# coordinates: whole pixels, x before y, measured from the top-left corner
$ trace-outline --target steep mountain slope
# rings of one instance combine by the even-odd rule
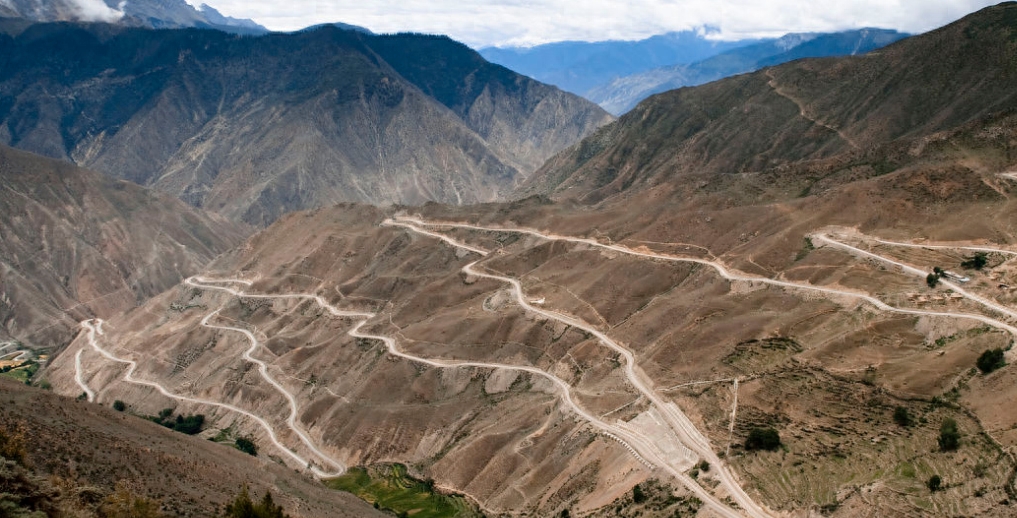
[[[701,31],[682,31],[663,34],[637,41],[616,41],[584,42],[574,41],[558,42],[528,47],[488,47],[478,50],[485,59],[520,73],[582,96],[595,86],[608,82],[616,78],[670,65],[694,63],[719,53],[756,42],[752,40],[728,42],[707,39]]]
[[[664,93],[648,99],[620,120],[549,161],[521,191],[597,201],[629,190],[646,190],[660,185],[687,186],[692,178],[705,175],[758,172],[803,159],[818,159],[857,149],[865,149],[900,138],[926,136],[1017,107],[1017,92],[1011,87],[1017,71],[1014,55],[1017,48],[1017,4],[1006,3],[983,10],[939,30],[904,40],[872,54],[850,58],[802,60],[701,86]]]
[[[549,156],[608,121],[610,117],[593,104],[485,62],[471,50],[444,37],[408,35],[378,36],[328,26],[294,34],[274,34],[252,38],[199,30],[153,31],[122,29],[99,25],[34,25],[13,38],[0,38],[0,141],[49,156],[66,159],[179,196],[190,203],[257,225],[267,224],[284,212],[354,200],[379,204],[436,201],[463,203],[495,199],[510,189]]]
[[[215,516],[248,485],[253,498],[260,498],[268,490],[289,515],[307,518],[386,516],[351,495],[330,490],[270,460],[263,454],[256,458],[223,444],[169,430],[145,419],[4,380],[0,380],[0,387],[5,397],[0,417],[0,445],[12,437],[20,438],[26,469],[13,466],[13,462],[0,466],[4,492],[0,499],[4,504],[5,516],[25,516],[9,509],[9,497],[25,489],[36,490],[23,496],[31,505],[43,509],[56,500],[63,504],[44,516],[141,516],[139,508],[130,514],[95,514],[93,510],[118,489],[129,491],[132,496],[156,502],[164,516]],[[15,475],[19,470],[30,475],[19,480]]]
[[[182,0],[132,0],[128,2],[113,0],[6,0],[0,3],[0,16],[5,17],[21,18],[36,22],[76,21],[115,22],[123,25],[153,28],[181,28],[190,27],[215,29],[242,34],[264,34],[269,30],[251,20],[224,16],[206,3],[196,8]]]
[[[731,50],[692,64],[663,67],[618,78],[590,89],[584,95],[613,114],[620,115],[630,110],[650,95],[686,86],[695,86],[719,79],[802,58],[858,55],[883,47],[907,36],[894,30],[861,29],[828,34],[805,33],[801,34],[789,34],[779,39],[762,42]]]
[[[215,256],[239,243],[250,232],[246,227],[194,209],[171,197],[157,194],[128,182],[110,179],[61,161],[44,158],[0,145],[0,286],[0,341],[18,341],[31,348],[52,348],[66,344],[78,330],[78,322],[86,317],[116,315],[178,283],[181,279],[196,272]]]

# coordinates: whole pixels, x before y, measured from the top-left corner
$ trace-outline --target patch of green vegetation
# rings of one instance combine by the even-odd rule
[[[803,245],[795,257],[795,262],[805,258],[809,253],[815,249],[815,247],[810,237],[807,236],[803,238]]]
[[[349,492],[370,503],[375,504],[377,508],[390,511],[400,516],[410,516],[417,518],[479,517],[484,516],[461,496],[440,493],[435,489],[433,481],[422,481],[410,477],[405,466],[400,464],[374,466],[369,468],[351,468],[342,476],[325,482],[327,486],[333,489]]]
[[[17,366],[10,366],[0,369],[0,376],[10,378],[20,382],[28,384],[39,368],[38,363],[33,360],[29,360]]]

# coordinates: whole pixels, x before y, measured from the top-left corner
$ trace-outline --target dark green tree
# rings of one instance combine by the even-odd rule
[[[912,423],[911,417],[906,407],[900,406],[896,406],[894,410],[893,419],[896,424],[903,427],[909,427]]]
[[[926,278],[927,285],[931,288],[935,288],[939,281],[940,276],[934,273],[929,273]]]
[[[945,418],[940,428],[940,435],[938,441],[938,443],[942,451],[953,451],[959,448],[960,440],[960,433],[956,421],[951,418]]]
[[[1000,348],[993,349],[984,351],[979,357],[976,362],[976,366],[984,373],[989,373],[1004,366],[1005,366],[1004,351]]]
[[[639,485],[638,484],[634,486],[632,491],[633,495],[633,499],[634,503],[639,504],[645,502],[647,498]]]
[[[927,482],[927,486],[930,491],[934,492],[938,491],[941,487],[942,481],[941,477],[938,475],[932,475]]]
[[[126,410],[126,405],[123,401],[119,400],[115,400],[113,404],[113,409],[117,411],[122,412]]]
[[[976,252],[973,256],[968,258],[960,264],[963,268],[970,269],[980,270],[984,268],[987,264],[987,253],[983,252]]]
[[[238,449],[253,456],[257,456],[258,452],[257,446],[252,440],[248,438],[240,437],[235,440],[235,444]]]
[[[776,451],[781,445],[781,441],[777,430],[770,428],[757,428],[751,430],[745,442],[744,446],[746,450],[759,450]]]

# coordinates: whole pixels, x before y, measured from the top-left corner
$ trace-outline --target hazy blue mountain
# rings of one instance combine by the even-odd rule
[[[861,54],[880,48],[909,35],[892,30],[866,28],[835,33],[801,33],[789,34],[778,39],[764,41],[727,51],[692,64],[662,67],[614,79],[581,93],[613,114],[619,115],[628,111],[650,95],[682,87],[699,85],[734,75],[753,71],[764,67],[808,57],[825,57]]]
[[[480,49],[480,54],[487,60],[504,66],[517,72],[581,95],[593,87],[610,81],[615,78],[669,65],[693,63],[728,50],[753,43],[759,40],[747,40],[732,42],[715,41],[707,39],[702,31],[682,31],[664,34],[637,41],[611,41],[591,42],[569,41],[552,43],[531,47],[491,47]]]
[[[152,28],[208,28],[243,34],[263,34],[269,32],[266,28],[249,19],[241,19],[225,16],[212,7],[204,4],[196,8],[183,0],[102,0],[102,3],[71,0],[0,0],[0,16],[26,19],[34,22],[81,21],[115,22],[122,25]]]

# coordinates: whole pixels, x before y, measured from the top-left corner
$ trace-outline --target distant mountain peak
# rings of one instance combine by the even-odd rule
[[[789,50],[814,39],[819,36],[819,33],[789,33],[777,39],[774,43],[775,46],[783,51]]]
[[[269,32],[266,28],[249,19],[240,19],[222,15],[218,10],[206,4],[195,7],[182,0],[0,0],[0,16],[20,18],[35,22],[71,21],[117,23],[125,25],[155,28],[177,28],[200,27],[249,34],[261,34]]]

